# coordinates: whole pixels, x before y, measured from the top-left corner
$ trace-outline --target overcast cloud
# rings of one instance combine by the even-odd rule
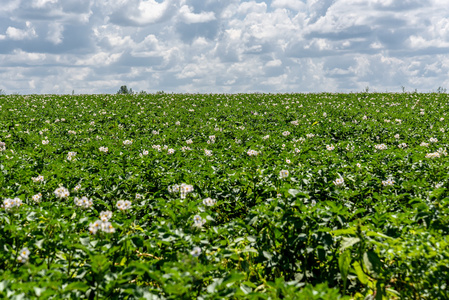
[[[447,0],[271,0],[261,1],[225,0],[3,0],[0,6],[0,88],[8,94],[53,93],[114,93],[124,84],[135,91],[196,93],[279,92],[357,92],[369,87],[371,91],[386,92],[406,90],[426,92],[435,91],[439,87],[449,88],[449,6]]]

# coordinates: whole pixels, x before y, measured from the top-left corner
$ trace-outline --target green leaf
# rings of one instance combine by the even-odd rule
[[[83,282],[73,282],[69,284],[68,284],[64,290],[66,292],[70,291],[77,290],[84,292],[86,292],[89,288],[90,286]]]
[[[351,252],[348,250],[347,250],[341,254],[340,255],[338,261],[340,271],[342,280],[343,280],[343,293],[345,293],[347,284],[347,277],[349,272],[351,260]]]
[[[366,285],[368,283],[368,279],[367,275],[363,272],[361,265],[357,261],[353,263],[353,267],[356,274],[360,282],[364,285]]]
[[[379,257],[378,256],[375,252],[370,250],[370,251],[364,253],[363,256],[363,261],[365,266],[368,271],[368,272],[372,273],[376,276],[380,273],[382,265],[382,264]]]
[[[343,251],[343,250],[356,244],[360,241],[360,238],[356,237],[352,237],[346,238],[345,236],[342,240],[340,247],[340,250]]]

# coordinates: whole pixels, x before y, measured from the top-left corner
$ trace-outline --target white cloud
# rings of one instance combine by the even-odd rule
[[[6,31],[6,37],[11,39],[14,40],[19,40],[30,39],[36,37],[37,37],[37,35],[34,28],[31,23],[32,22],[26,21],[26,29],[21,29],[13,27],[8,27]]]
[[[186,5],[183,5],[180,9],[179,11],[180,17],[183,22],[188,24],[199,23],[203,23],[211,21],[216,19],[215,16],[214,12],[202,12],[198,14],[193,13],[190,8]]]
[[[401,86],[429,91],[449,83],[447,76],[449,72],[449,9],[445,0],[406,0],[402,1],[380,0],[230,0],[224,1],[194,0],[14,0],[0,7],[0,62],[2,69],[0,76],[0,88],[8,92],[30,93],[49,92],[61,93],[74,91],[86,93],[116,92],[120,85],[126,84],[136,90],[185,92],[314,91],[357,91],[369,86],[371,91],[400,90]]]
[[[48,40],[54,44],[56,45],[62,43],[63,39],[63,34],[64,26],[61,24],[55,23],[53,23],[49,25],[49,28],[47,36],[47,40]]]
[[[306,8],[306,4],[303,1],[299,0],[273,0],[271,4],[271,7],[278,8],[282,8],[291,9],[295,11],[298,11]]]

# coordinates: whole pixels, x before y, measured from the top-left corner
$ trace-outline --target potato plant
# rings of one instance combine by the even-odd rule
[[[447,115],[449,100],[447,94],[378,94],[368,93],[334,94],[158,94],[141,95],[0,95],[0,296],[10,299],[448,299],[449,267],[449,166],[447,154]]]

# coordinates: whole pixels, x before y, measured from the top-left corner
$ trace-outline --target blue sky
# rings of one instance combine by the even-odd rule
[[[135,91],[195,93],[280,92],[357,92],[369,87],[370,91],[391,92],[403,90],[425,92],[436,91],[439,86],[449,89],[449,6],[446,0],[283,0],[261,1],[217,0],[5,0],[0,4],[0,88],[8,94],[53,93],[114,93],[124,84]]]

